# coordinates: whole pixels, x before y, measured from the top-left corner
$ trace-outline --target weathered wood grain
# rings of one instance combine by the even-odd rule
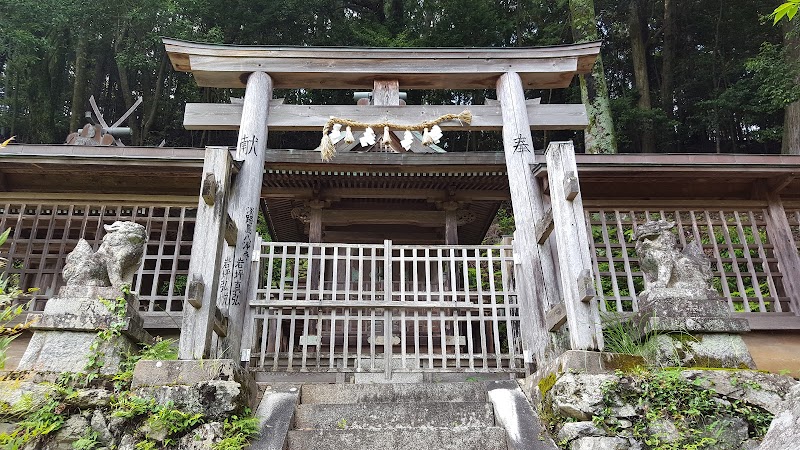
[[[527,363],[534,363],[541,368],[544,363],[545,349],[549,342],[545,320],[545,312],[558,298],[555,269],[549,247],[538,245],[534,230],[545,214],[541,188],[533,175],[530,165],[534,162],[533,143],[530,131],[522,82],[518,74],[510,71],[499,78],[496,86],[503,117],[503,142],[516,228],[515,235],[515,251],[519,252],[519,261],[517,281],[522,315],[525,319],[520,326],[525,345]]]
[[[462,130],[485,131],[498,130],[502,128],[502,114],[499,106],[483,105],[449,105],[365,106],[351,105],[293,105],[271,104],[268,119],[268,127],[274,131],[319,131],[331,116],[339,117],[367,123],[373,123],[387,121],[399,124],[414,124],[448,114],[458,114],[467,108],[472,114],[472,124],[461,123],[456,120],[440,123],[442,130]],[[588,119],[584,104],[532,104],[526,106],[529,128],[536,130],[581,130],[588,126]],[[184,128],[191,130],[238,130],[240,123],[242,104],[204,103],[187,103],[184,116]]]
[[[569,142],[552,142],[546,152],[550,185],[555,237],[556,237],[562,294],[567,317],[571,348],[575,350],[603,350],[603,339],[598,304],[593,294],[593,289],[591,280],[592,262],[589,252],[590,248],[580,189],[573,189],[578,183],[573,143]]]
[[[397,79],[385,80],[378,80],[376,79],[373,84],[373,105],[378,106],[400,106],[400,101],[399,82]]]
[[[178,355],[182,359],[195,359],[208,358],[210,354],[213,319],[217,301],[217,289],[198,289],[199,285],[214,287],[219,283],[220,275],[219,268],[222,257],[222,249],[224,245],[224,229],[226,214],[226,196],[230,186],[231,156],[227,147],[207,147],[204,163],[203,173],[212,173],[218,182],[214,205],[208,205],[201,196],[199,200],[188,277],[195,287],[187,292],[187,301],[184,305]],[[196,301],[190,301],[188,297],[193,297]]]
[[[429,227],[445,227],[446,214],[444,211],[388,210],[382,211],[378,214],[371,210],[337,210],[327,209],[322,211],[322,223],[326,225],[378,224],[410,224]]]
[[[220,308],[227,313],[229,321],[227,335],[222,342],[223,354],[217,357],[239,360],[244,322],[248,299],[248,285],[251,281],[251,259],[255,238],[265,156],[266,152],[268,103],[272,96],[272,79],[264,72],[254,72],[248,77],[243,106],[242,122],[237,143],[237,160],[243,161],[240,170],[231,187],[231,195],[228,201],[228,211],[238,231],[236,246],[231,255],[232,273],[228,298],[221,298]]]
[[[598,42],[548,47],[504,49],[497,48],[487,49],[472,48],[424,49],[355,48],[343,49],[312,47],[249,47],[226,45],[201,44],[171,39],[162,39],[175,71],[192,71],[199,86],[239,88],[244,86],[245,75],[256,70],[270,73],[276,88],[372,89],[374,79],[397,79],[404,88],[462,89],[481,88],[492,88],[499,76],[510,70],[520,73],[525,88],[544,88],[567,87],[575,74],[590,72],[601,46]]]
[[[758,196],[768,201],[764,218],[766,223],[768,238],[773,245],[775,255],[778,260],[778,266],[780,271],[785,274],[795,274],[783,278],[783,284],[787,296],[791,298],[792,307],[796,314],[800,309],[800,278],[796,274],[800,274],[800,255],[798,255],[797,246],[794,240],[791,227],[789,225],[785,209],[779,195],[772,191],[767,190],[764,185],[758,185]]]

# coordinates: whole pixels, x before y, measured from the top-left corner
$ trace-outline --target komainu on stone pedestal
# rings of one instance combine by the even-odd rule
[[[712,274],[710,262],[697,242],[692,241],[681,251],[677,250],[677,238],[670,230],[674,227],[674,223],[663,220],[648,222],[638,227],[635,234],[636,242],[635,248],[644,275],[646,288],[639,296],[639,309],[660,317],[730,317],[728,307],[711,285]]]
[[[96,344],[97,355],[102,355],[103,364],[98,373],[111,374],[119,372],[125,354],[134,351],[136,343],[151,343],[152,337],[143,329],[143,322],[137,311],[137,299],[123,287],[129,286],[141,262],[146,238],[145,227],[132,222],[116,222],[105,226],[107,232],[98,251],[94,253],[86,240],[81,240],[75,250],[68,255],[63,274],[66,283],[53,298],[48,301],[43,312],[29,315],[36,317],[32,328],[35,332],[18,366],[19,370],[30,370],[42,372],[85,372],[92,358],[90,347]],[[104,341],[98,341],[97,332],[116,328],[120,333]]]
[[[96,286],[105,287],[112,286],[116,288],[131,284],[134,275],[142,261],[147,235],[144,226],[131,222],[121,222],[117,221],[110,225],[104,225],[106,233],[97,252],[92,251],[91,247],[86,240],[81,239],[75,249],[67,256],[63,276],[67,286]]]
[[[638,323],[640,336],[655,342],[660,354],[659,359],[662,365],[747,368],[755,368],[754,363],[744,342],[739,334],[750,330],[746,319],[733,318],[727,302],[713,289],[711,282],[713,275],[710,262],[698,242],[691,242],[681,252],[677,248],[677,238],[671,231],[675,224],[661,220],[648,222],[638,227],[635,234],[637,255],[645,278],[646,288],[638,297],[639,312],[632,319]],[[688,336],[692,339],[681,339]]]

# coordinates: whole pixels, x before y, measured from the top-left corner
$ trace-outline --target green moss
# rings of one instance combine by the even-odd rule
[[[538,386],[542,398],[544,398],[552,387],[553,387],[557,379],[556,374],[554,373],[550,373],[539,381]]]
[[[632,372],[642,368],[645,366],[645,360],[641,356],[629,354],[616,353],[614,354],[609,354],[604,362],[608,370],[620,371],[626,373]]]

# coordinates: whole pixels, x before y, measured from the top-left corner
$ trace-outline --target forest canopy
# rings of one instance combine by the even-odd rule
[[[123,140],[129,144],[180,146],[232,145],[236,136],[231,132],[190,132],[182,128],[183,105],[188,102],[227,102],[242,91],[198,88],[189,75],[172,70],[159,37],[164,36],[203,42],[268,45],[428,47],[468,46],[485,47],[533,46],[572,43],[582,39],[575,27],[579,15],[591,10],[600,41],[617,152],[707,152],[772,153],[800,151],[787,136],[800,140],[800,84],[798,76],[800,20],[783,20],[774,27],[771,15],[780,2],[775,0],[633,0],[627,3],[609,0],[223,0],[124,0],[92,3],[74,0],[6,0],[0,6],[0,141],[15,134],[22,143],[61,143],[68,134],[83,125],[90,95],[94,96],[107,119],[119,118],[141,95],[143,103],[128,123],[134,135]],[[411,91],[409,104],[480,104],[496,95],[491,91]],[[352,103],[352,91],[275,91],[289,103]],[[450,138],[449,151],[500,150],[498,137],[489,133],[462,133]],[[577,103],[582,100],[578,80],[567,90],[528,92],[545,103]],[[291,136],[272,133],[270,147],[314,148],[318,134]],[[537,148],[550,139],[573,139],[582,146],[582,132],[536,132]]]

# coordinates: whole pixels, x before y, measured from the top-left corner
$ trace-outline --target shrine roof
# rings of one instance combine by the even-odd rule
[[[163,42],[175,70],[193,73],[196,82],[202,87],[244,88],[248,74],[258,71],[267,72],[272,77],[275,88],[372,89],[375,79],[397,79],[403,89],[470,89],[495,88],[496,79],[502,74],[511,71],[519,73],[525,88],[563,88],[569,86],[574,76],[590,72],[600,50],[600,42],[539,47],[485,48],[407,48],[251,46],[200,43],[164,38]]]

